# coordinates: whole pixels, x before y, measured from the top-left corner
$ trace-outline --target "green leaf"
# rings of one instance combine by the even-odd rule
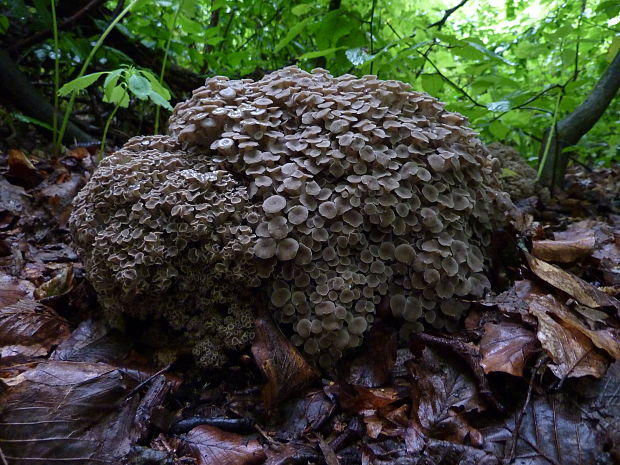
[[[111,92],[114,87],[116,87],[118,81],[122,74],[125,69],[120,68],[110,72],[106,77],[103,87],[104,89],[104,101],[106,101],[105,99],[110,97]]]
[[[97,72],[80,77],[73,80],[67,83],[60,88],[58,92],[58,96],[65,96],[70,94],[70,93],[79,91],[88,87],[92,84],[101,76],[109,72]]]
[[[316,58],[333,54],[334,53],[339,50],[343,49],[345,47],[337,47],[335,48],[330,48],[322,50],[311,52],[309,52],[305,53],[298,57],[299,60],[310,59]]]
[[[166,100],[170,100],[171,96],[169,90],[159,83],[159,80],[151,72],[142,70],[140,72],[148,79],[151,85],[152,89]]]
[[[34,124],[49,130],[53,130],[53,126],[49,124],[40,120],[25,115],[21,113],[12,113],[15,119],[27,123]]]
[[[148,97],[152,102],[170,111],[174,110],[173,109],[169,102],[165,99],[158,93],[153,90],[152,89],[150,93],[149,91]]]
[[[120,86],[113,87],[110,92],[109,97],[104,97],[104,102],[111,103],[115,105],[119,105],[120,107],[127,108],[129,104],[129,96],[127,90],[123,85],[118,85]]]
[[[511,66],[515,66],[516,64],[506,59],[500,55],[488,49],[482,45],[472,40],[466,41],[466,43],[477,50],[490,57],[501,61]]]
[[[611,63],[615,57],[620,51],[620,35],[617,35],[612,41],[608,50],[606,58],[609,63]]]
[[[303,20],[295,24],[289,31],[285,37],[278,42],[273,52],[278,52],[292,41],[306,26],[313,17],[308,17]]]
[[[144,77],[137,74],[134,74],[129,77],[128,82],[128,88],[134,95],[140,99],[144,99],[148,98],[149,94],[152,90],[152,86],[148,79]]]
[[[376,55],[372,55],[366,52],[365,48],[360,47],[346,50],[345,54],[350,63],[355,66],[359,66],[365,63],[374,59]]]
[[[509,20],[514,20],[515,18],[515,7],[514,0],[506,0],[506,6],[505,4],[506,12],[506,19]]]
[[[437,74],[423,74],[421,77],[422,88],[428,93],[433,96],[438,95],[443,87],[443,79]]]
[[[499,140],[503,140],[510,131],[510,128],[509,128],[505,125],[499,121],[495,121],[489,125],[489,130],[493,136]]]
[[[206,43],[209,45],[216,45],[223,41],[224,39],[224,37],[218,36],[214,36],[216,37],[212,37],[206,40]]]
[[[291,9],[291,11],[294,15],[299,16],[303,15],[307,13],[313,9],[313,4],[309,4],[305,3],[307,4],[299,4],[295,6]]]
[[[490,111],[495,112],[505,112],[510,110],[511,106],[509,101],[505,100],[501,100],[501,101],[492,102],[488,104],[487,103],[487,107]]]
[[[4,34],[8,29],[9,25],[9,19],[5,16],[0,16],[0,34]]]

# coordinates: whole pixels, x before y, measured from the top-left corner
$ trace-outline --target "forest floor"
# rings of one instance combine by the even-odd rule
[[[257,316],[257,337],[245,353],[238,354],[231,365],[213,373],[195,368],[185,348],[153,348],[137,342],[130,327],[124,332],[110,330],[100,318],[96,298],[72,245],[66,226],[73,197],[85,183],[95,164],[93,153],[84,147],[70,150],[54,162],[45,151],[18,149],[0,151],[0,464],[212,464],[235,465],[307,463],[346,464],[609,464],[620,463],[620,362],[620,275],[620,169],[573,169],[565,193],[543,206],[536,197],[522,203],[518,219],[500,236],[505,253],[490,267],[496,291],[474,306],[458,334],[425,333],[416,335],[406,344],[398,344],[395,323],[381,314],[362,347],[329,373],[320,373],[307,363],[267,316]]]

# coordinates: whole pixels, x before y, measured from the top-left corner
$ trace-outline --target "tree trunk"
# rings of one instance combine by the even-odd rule
[[[6,51],[0,49],[0,82],[3,84],[0,87],[0,94],[4,99],[9,101],[18,109],[25,114],[34,118],[50,124],[53,122],[54,108],[47,100],[30,82],[27,76],[22,73]],[[65,133],[65,142],[72,142],[75,140],[81,142],[91,141],[95,139],[74,124],[70,122]],[[59,124],[62,120],[63,114],[56,112]]]
[[[556,187],[562,187],[570,153],[563,150],[567,147],[575,145],[594,125],[601,117],[611,102],[620,87],[620,53],[619,51],[590,94],[583,103],[556,124],[556,129],[552,128],[545,133],[539,154],[539,160],[543,161],[543,156],[550,136],[549,151],[541,172],[539,182],[543,185],[552,189]]]

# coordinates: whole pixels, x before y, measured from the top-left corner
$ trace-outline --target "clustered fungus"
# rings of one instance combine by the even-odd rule
[[[549,190],[532,181],[537,178],[537,173],[535,169],[529,165],[525,159],[512,147],[496,142],[488,145],[488,149],[491,155],[498,160],[502,168],[502,172],[500,176],[500,185],[502,189],[508,193],[513,201],[518,201],[539,195],[543,201],[549,198]]]
[[[498,186],[498,167],[462,116],[446,111],[439,101],[426,94],[410,91],[408,84],[365,76],[360,79],[347,75],[334,78],[321,68],[308,73],[293,66],[271,73],[258,81],[212,77],[186,101],[177,105],[169,123],[170,136],[136,137],[102,163],[76,201],[70,224],[88,271],[104,307],[114,315],[119,311],[143,317],[162,317],[197,343],[195,353],[204,365],[221,365],[223,349],[239,347],[252,338],[250,302],[239,290],[260,286],[265,289],[275,318],[293,329],[292,341],[325,367],[333,363],[346,350],[360,345],[382,299],[387,299],[394,316],[402,320],[401,335],[420,330],[424,322],[438,328],[454,326],[468,306],[465,298],[480,297],[490,285],[483,271],[492,232],[511,202]]]

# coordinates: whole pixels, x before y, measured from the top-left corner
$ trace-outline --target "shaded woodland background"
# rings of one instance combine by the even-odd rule
[[[351,464],[452,465],[523,463],[535,465],[620,464],[620,212],[619,145],[620,99],[614,98],[620,85],[620,3],[616,0],[328,0],[317,1],[245,0],[0,0],[0,464],[259,465]],[[401,80],[446,102],[449,110],[462,112],[487,143],[500,141],[516,148],[535,169],[546,152],[546,169],[537,169],[540,183],[565,189],[521,199],[512,222],[495,236],[502,254],[488,266],[494,292],[476,302],[457,333],[423,332],[398,343],[398,323],[383,311],[361,346],[329,373],[319,372],[304,359],[257,302],[256,339],[221,371],[198,370],[187,346],[149,339],[144,322],[129,322],[124,332],[108,327],[66,227],[73,198],[90,177],[101,157],[133,136],[164,132],[171,105],[185,99],[211,75],[258,79],[270,71],[291,64],[307,69],[326,67],[335,75],[346,73]]]
[[[587,165],[608,164],[618,157],[620,104],[611,100],[620,83],[620,58],[614,60],[620,47],[620,5],[614,0],[520,1],[516,0],[348,1],[335,0],[314,2],[292,1],[190,0],[122,1],[57,1],[55,16],[52,2],[12,0],[0,6],[0,61],[2,65],[3,136],[10,136],[22,120],[51,128],[55,90],[78,76],[94,45],[114,19],[119,21],[99,47],[84,73],[110,72],[126,66],[150,71],[170,93],[161,92],[174,103],[184,99],[209,76],[224,75],[234,78],[257,78],[270,71],[294,63],[305,69],[324,66],[334,74],[376,74],[382,79],[399,79],[446,102],[449,110],[464,114],[486,142],[502,141],[512,145],[534,165],[545,150],[545,131],[556,126],[560,143],[553,142],[547,151],[560,153],[561,162],[553,161],[541,175],[548,184],[558,170],[561,178],[568,157]],[[65,142],[101,139],[106,122],[121,97],[99,80],[82,92],[65,96],[55,103],[63,111],[70,96],[78,99]],[[133,135],[161,132],[169,110],[159,111],[153,101],[133,88],[127,95],[110,125],[110,143],[120,144]],[[604,88],[598,102],[592,102],[571,121],[562,120],[585,101],[598,86]],[[611,70],[608,82],[599,82]],[[54,41],[54,23],[59,33]]]

